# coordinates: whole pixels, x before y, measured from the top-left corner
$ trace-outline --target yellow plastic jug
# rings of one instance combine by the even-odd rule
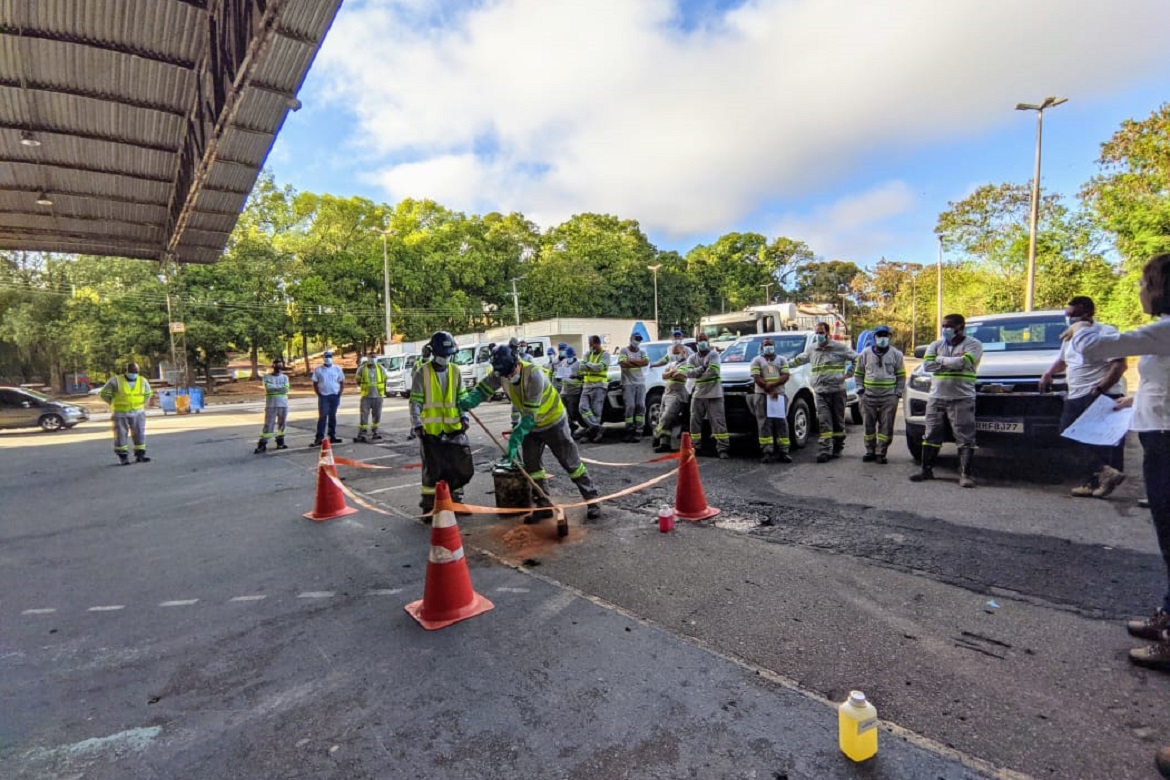
[[[854,690],[850,692],[848,699],[838,706],[839,724],[839,740],[840,748],[845,755],[856,762],[864,761],[876,755],[878,748],[877,710],[867,699],[863,692]]]

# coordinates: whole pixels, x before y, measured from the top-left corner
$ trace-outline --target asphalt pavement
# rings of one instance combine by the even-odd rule
[[[980,488],[960,491],[945,460],[937,484],[909,484],[913,464],[898,440],[888,466],[860,463],[860,430],[852,426],[845,457],[820,466],[806,449],[792,466],[758,464],[749,444],[737,443],[732,461],[701,461],[707,500],[723,511],[713,520],[660,534],[653,515],[674,498],[674,478],[608,503],[602,521],[589,525],[572,509],[570,538],[557,542],[552,526],[479,516],[460,521],[475,587],[496,609],[442,631],[424,632],[402,609],[422,594],[429,530],[416,520],[418,448],[405,439],[405,403],[387,401],[388,441],[355,445],[356,398],[343,403],[340,454],[382,469],[340,469],[347,485],[376,509],[320,524],[305,519],[313,498],[312,400],[294,402],[288,452],[254,456],[259,407],[235,404],[184,417],[152,415],[148,424],[151,464],[116,467],[106,425],[97,421],[64,433],[0,432],[0,764],[12,778],[471,778],[965,778],[988,777],[1149,778],[1155,748],[1170,736],[1167,676],[1128,666],[1122,617],[1155,605],[1165,579],[1148,517],[1134,505],[1141,486],[1133,478],[1109,501],[1069,499],[1070,465],[1056,453],[980,452]],[[838,753],[832,703],[860,687],[877,706],[884,728],[878,758],[856,766]],[[582,446],[590,467],[605,494],[636,486],[674,467],[652,462],[648,445],[619,444],[616,427],[605,444]],[[467,501],[491,505],[494,443],[472,431],[478,470]],[[480,416],[496,433],[507,426],[507,406],[486,403]],[[550,461],[554,494],[572,499],[573,486]]]

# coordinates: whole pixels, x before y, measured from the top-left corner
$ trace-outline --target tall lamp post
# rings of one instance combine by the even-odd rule
[[[1015,108],[1022,111],[1035,111],[1037,116],[1036,145],[1034,173],[1031,202],[1029,248],[1028,252],[1026,289],[1024,309],[1028,312],[1032,311],[1034,306],[1036,245],[1040,192],[1041,159],[1043,116],[1044,110],[1063,104],[1068,99],[1050,96],[1039,104],[1018,103]]]
[[[942,334],[943,304],[943,237],[939,234],[938,241],[937,276],[936,285],[936,338],[941,338]]]
[[[765,299],[764,304],[767,305],[771,303],[770,292],[770,288],[776,283],[772,282],[761,285],[765,290]]]
[[[370,231],[381,234],[382,238],[383,248],[384,292],[384,314],[385,336],[385,344],[387,351],[392,338],[391,319],[390,287],[388,265],[388,248],[387,244],[388,238],[394,231],[389,228],[372,227]]]
[[[653,275],[654,303],[655,338],[658,334],[659,324],[658,286],[658,272],[661,268],[663,264],[655,264],[657,265],[647,266],[648,270],[652,271]]]

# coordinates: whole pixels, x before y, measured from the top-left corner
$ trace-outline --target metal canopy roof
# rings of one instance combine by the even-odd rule
[[[0,249],[46,251],[207,263],[217,261],[288,111],[300,107],[296,95],[342,0],[0,0]]]

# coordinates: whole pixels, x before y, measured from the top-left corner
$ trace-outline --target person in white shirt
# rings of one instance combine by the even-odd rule
[[[1135,395],[1117,401],[1117,408],[1133,407],[1130,430],[1137,432],[1143,451],[1143,473],[1149,505],[1160,549],[1170,578],[1170,252],[1152,257],[1143,269],[1139,295],[1143,309],[1149,315],[1159,317],[1158,321],[1125,333],[1104,333],[1084,321],[1072,324],[1071,345],[1087,360],[1093,361],[1138,356],[1139,384]],[[1131,635],[1156,642],[1153,646],[1135,648],[1129,652],[1130,661],[1138,665],[1163,670],[1170,669],[1170,586],[1161,605],[1150,618],[1128,621],[1127,629]]]
[[[1076,296],[1069,300],[1065,310],[1066,322],[1070,327],[1062,336],[1060,355],[1040,380],[1040,392],[1049,392],[1056,374],[1066,373],[1067,392],[1059,425],[1063,433],[1101,394],[1117,399],[1123,394],[1119,383],[1127,365],[1125,358],[1115,358],[1107,360],[1087,360],[1071,343],[1071,326],[1078,323],[1088,323],[1088,329],[1095,329],[1106,334],[1116,334],[1117,328],[1094,321],[1095,305],[1092,299],[1086,296]],[[1122,469],[1124,443],[1111,447],[1082,445],[1087,467],[1084,483],[1072,489],[1071,494],[1077,497],[1106,497],[1127,478]]]
[[[310,446],[319,447],[322,443],[327,429],[331,443],[338,443],[342,441],[336,434],[336,416],[344,386],[344,371],[334,364],[332,351],[325,351],[323,355],[324,361],[322,366],[318,366],[312,373],[312,381],[318,400],[318,418],[315,438]]]

